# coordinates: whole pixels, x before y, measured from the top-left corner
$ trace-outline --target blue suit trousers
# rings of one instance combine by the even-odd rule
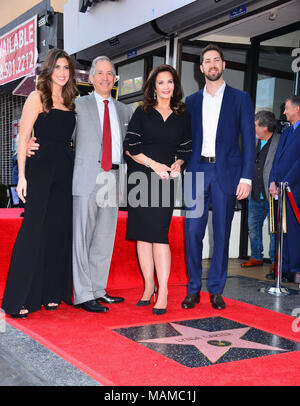
[[[197,190],[197,194],[202,193],[204,200],[204,208],[202,216],[194,218],[188,215],[189,208],[186,209],[185,229],[187,262],[189,278],[188,289],[188,294],[194,294],[200,292],[202,285],[202,259],[203,241],[207,224],[209,208],[212,208],[213,239],[214,245],[208,279],[208,292],[222,294],[225,286],[227,274],[229,249],[229,244],[231,225],[234,213],[236,199],[235,195],[225,194],[219,184],[217,177],[216,164],[212,163],[201,162],[199,166],[198,170],[204,172],[204,190]]]

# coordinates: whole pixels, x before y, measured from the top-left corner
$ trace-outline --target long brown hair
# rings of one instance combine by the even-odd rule
[[[170,72],[173,78],[174,84],[174,90],[173,95],[171,98],[170,107],[175,113],[180,114],[185,110],[185,104],[181,101],[183,94],[181,86],[178,75],[175,69],[170,65],[164,64],[154,68],[150,73],[145,83],[144,88],[144,96],[143,101],[142,108],[145,112],[149,112],[151,107],[154,107],[157,103],[155,96],[155,86],[157,75],[162,72]]]
[[[75,76],[75,66],[73,60],[64,50],[53,48],[47,54],[44,61],[41,72],[38,79],[37,88],[41,94],[41,99],[43,107],[43,111],[46,115],[53,107],[52,92],[52,81],[51,77],[56,65],[58,58],[64,58],[67,60],[69,68],[69,79],[67,83],[63,86],[62,93],[62,97],[65,105],[70,111],[75,111],[75,106],[74,99],[77,92],[77,88]]]

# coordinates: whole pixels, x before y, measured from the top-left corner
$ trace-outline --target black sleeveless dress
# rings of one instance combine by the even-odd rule
[[[57,109],[53,109],[46,115],[40,113],[34,125],[34,134],[40,147],[33,157],[27,158],[25,174],[27,181],[27,194],[24,215],[24,220],[16,240],[12,256],[2,307],[9,314],[17,314],[23,307],[30,312],[38,311],[43,304],[66,302],[72,304],[72,193],[73,153],[70,143],[76,120],[74,112]]]

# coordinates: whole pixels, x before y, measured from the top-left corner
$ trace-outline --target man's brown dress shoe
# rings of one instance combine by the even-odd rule
[[[255,258],[251,257],[248,261],[241,264],[241,267],[249,267],[262,266],[263,264],[263,260],[256,260]]]
[[[210,294],[210,298],[211,302],[213,308],[220,310],[225,309],[226,307],[226,305],[223,299],[221,294]]]
[[[190,309],[195,307],[195,303],[196,304],[200,302],[200,293],[196,293],[198,294],[187,294],[187,295],[182,303],[182,308],[186,309]]]

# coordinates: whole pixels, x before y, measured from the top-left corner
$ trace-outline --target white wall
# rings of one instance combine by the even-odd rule
[[[149,0],[145,1],[138,0],[104,1],[94,5],[85,13],[79,12],[79,0],[68,0],[64,7],[64,48],[70,54],[75,53],[132,29],[194,2],[196,0]]]

